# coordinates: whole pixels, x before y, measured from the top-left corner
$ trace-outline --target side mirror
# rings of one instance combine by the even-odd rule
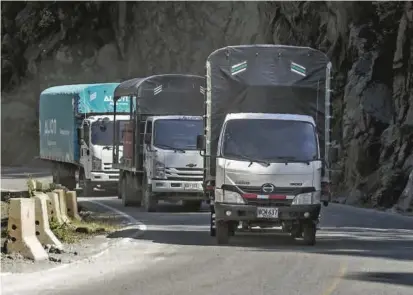
[[[197,135],[196,143],[197,147],[197,150],[205,150],[205,139],[204,135]]]
[[[78,143],[81,144],[81,142],[84,138],[84,131],[82,127],[78,127],[77,130]]]
[[[144,142],[145,144],[150,145],[151,143],[151,134],[147,133],[146,135],[145,133]]]
[[[331,200],[331,192],[330,183],[325,181],[322,181],[321,186],[321,200],[320,200],[326,208]]]

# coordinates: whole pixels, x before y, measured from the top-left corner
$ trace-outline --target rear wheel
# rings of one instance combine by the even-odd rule
[[[65,187],[69,190],[76,190],[76,168],[70,164],[56,163],[55,163],[53,168],[52,175],[52,179],[53,183],[58,184],[59,184]]]
[[[218,221],[220,222],[216,222],[216,240],[218,245],[223,245],[228,244],[229,240],[229,223],[224,221]]]

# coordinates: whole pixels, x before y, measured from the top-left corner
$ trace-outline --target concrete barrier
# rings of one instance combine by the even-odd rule
[[[45,194],[41,192],[36,192],[34,197],[35,201],[35,226],[37,239],[39,240],[42,245],[52,245],[57,248],[63,250],[63,245],[50,229],[47,202],[49,202],[49,197]]]
[[[36,237],[35,222],[35,202],[33,198],[15,198],[10,200],[9,211],[8,229],[9,239],[7,245],[7,253],[19,253],[23,256],[32,259],[36,261],[48,259],[48,255],[44,248]]]
[[[75,191],[67,191],[66,194],[66,199],[67,213],[70,218],[81,221],[81,218],[78,213],[77,195]]]
[[[61,215],[61,211],[60,207],[59,196],[57,193],[53,192],[48,192],[47,195],[49,197],[48,204],[48,212],[49,216],[52,221],[57,223],[60,225],[64,223],[64,222]]]
[[[59,197],[60,212],[61,216],[62,219],[64,223],[70,223],[70,220],[67,214],[67,209],[66,202],[65,191],[62,189],[55,189],[53,192],[57,193]]]

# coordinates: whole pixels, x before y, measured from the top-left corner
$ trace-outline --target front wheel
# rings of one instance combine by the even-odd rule
[[[311,246],[315,245],[316,241],[316,225],[314,224],[306,224],[304,225],[303,226],[303,239],[305,244]]]
[[[147,212],[155,212],[156,210],[157,202],[152,193],[152,189],[151,185],[147,184],[146,178],[144,175],[144,178],[142,188],[142,196],[141,207],[142,205],[144,211]]]
[[[218,245],[223,245],[228,244],[229,240],[229,226],[228,222],[222,221],[218,221],[220,222],[216,222],[216,240]]]

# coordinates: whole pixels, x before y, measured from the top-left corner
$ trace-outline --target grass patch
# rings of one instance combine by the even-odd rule
[[[59,225],[58,223],[51,221],[49,226],[57,238],[61,241],[65,243],[76,243],[83,239],[100,234],[110,233],[120,228],[115,225],[105,223],[96,221],[82,221],[72,220],[71,224],[65,224]]]
[[[1,238],[7,238],[8,236],[8,229],[4,227],[5,228],[1,228]]]
[[[9,203],[5,201],[1,201],[1,217],[2,219],[7,218],[8,218],[9,204]]]

